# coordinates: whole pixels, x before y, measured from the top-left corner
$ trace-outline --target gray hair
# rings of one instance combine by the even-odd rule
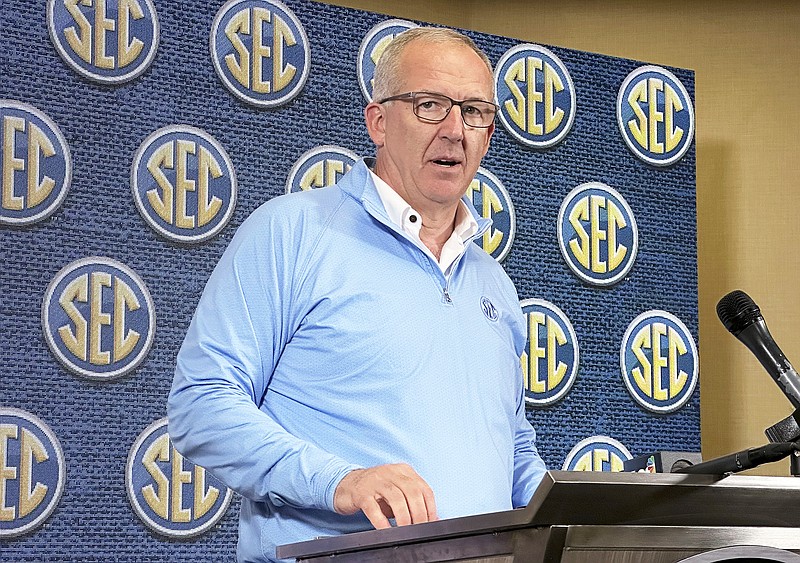
[[[486,65],[490,73],[493,73],[491,62],[486,54],[468,37],[452,29],[432,27],[417,27],[405,31],[397,35],[384,50],[379,59],[374,72],[373,100],[377,101],[396,94],[401,82],[400,67],[401,56],[407,46],[413,42],[418,41],[429,43],[436,45],[448,44],[465,45],[474,51]]]

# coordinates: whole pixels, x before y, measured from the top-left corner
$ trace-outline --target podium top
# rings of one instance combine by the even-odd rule
[[[382,530],[374,530],[283,545],[277,548],[277,555],[282,558],[309,557],[326,553],[356,551],[366,547],[393,546],[429,539],[467,536],[527,527],[563,525],[709,526],[745,526],[800,527],[800,477],[726,476],[678,474],[548,471],[526,508],[450,519]]]

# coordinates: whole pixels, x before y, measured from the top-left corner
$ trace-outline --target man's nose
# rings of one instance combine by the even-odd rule
[[[454,142],[460,142],[463,138],[465,125],[461,111],[461,107],[457,105],[453,105],[448,114],[440,124],[440,135],[445,138]]]

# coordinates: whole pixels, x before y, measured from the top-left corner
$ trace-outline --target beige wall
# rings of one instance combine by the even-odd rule
[[[764,429],[793,412],[790,404],[748,350],[723,328],[714,311],[719,298],[733,289],[745,290],[761,308],[772,333],[788,358],[800,364],[800,252],[798,248],[798,205],[800,201],[800,94],[800,2],[713,2],[674,0],[661,2],[566,0],[547,2],[504,0],[335,0],[332,4],[517,38],[521,40],[693,69],[696,74],[696,124],[701,381],[701,422],[703,457],[710,458],[766,443]],[[754,470],[760,474],[788,475],[787,460]]]

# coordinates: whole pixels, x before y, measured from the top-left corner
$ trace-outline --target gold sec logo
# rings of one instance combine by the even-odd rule
[[[211,57],[217,74],[227,89],[244,102],[261,107],[277,107],[288,103],[298,95],[307,81],[311,64],[310,45],[305,30],[300,21],[290,9],[277,0],[230,0],[221,7],[213,21],[210,38]]]
[[[66,466],[62,447],[52,430],[42,421],[31,413],[16,408],[0,407],[0,540],[29,533],[39,527],[51,515],[58,505],[65,487],[66,475]]]
[[[68,66],[81,75],[96,82],[107,84],[118,84],[132,80],[142,74],[154,60],[159,42],[159,24],[152,0],[48,0],[47,18],[50,37],[59,54]]]
[[[145,284],[135,272],[120,262],[105,257],[90,257],[75,261],[63,268],[48,285],[42,305],[42,322],[44,335],[50,350],[63,366],[77,375],[94,380],[111,380],[131,372],[145,359],[153,342],[155,331],[155,316],[153,302]]]
[[[539,299],[526,299],[519,302],[527,322],[528,334],[526,345],[521,357],[522,372],[524,380],[525,398],[527,403],[537,407],[549,406],[564,398],[569,392],[577,378],[580,351],[576,334],[568,317],[555,305],[547,301]]]
[[[202,467],[189,462],[173,447],[168,432],[168,419],[163,418],[148,426],[138,437],[130,450],[126,465],[125,482],[128,498],[133,510],[146,526],[161,535],[177,538],[185,538],[197,536],[213,528],[226,513],[233,496],[232,491]]]
[[[494,79],[500,120],[506,130],[521,143],[534,148],[547,148],[560,143],[572,127],[576,111],[576,95],[572,79],[566,67],[556,55],[546,48],[533,44],[522,44],[511,48],[502,56],[495,69]]]
[[[673,314],[661,310],[652,310],[643,313],[633,320],[624,334],[620,352],[620,362],[623,379],[628,390],[636,402],[649,411],[664,414],[679,410],[690,400],[698,381],[699,360],[695,341],[685,324]]]
[[[607,436],[592,436],[581,441],[573,447],[567,456],[561,468],[566,471],[591,471],[620,472],[624,470],[624,462],[633,458],[627,447],[618,441]]]
[[[654,166],[668,166],[680,160],[688,150],[691,144],[694,132],[694,113],[692,101],[685,87],[675,75],[661,67],[646,65],[636,69],[627,76],[620,88],[617,100],[617,119],[619,128],[625,142],[631,151],[640,159]]]
[[[480,239],[474,241],[499,262],[504,261],[511,249],[516,231],[516,221],[514,208],[510,195],[500,180],[492,172],[480,166],[475,177],[470,184],[466,194],[482,217],[492,220],[492,224]]]
[[[237,198],[237,181],[232,162],[222,145],[203,130],[186,125],[175,125],[162,128],[149,135],[136,152],[131,170],[131,187],[136,205],[142,217],[153,230],[168,239],[182,243],[199,243],[214,237],[226,226],[234,212]]]
[[[0,161],[2,168],[2,181],[0,199],[0,224],[21,226],[31,224],[47,218],[57,210],[64,200],[70,187],[72,171],[72,159],[66,140],[58,127],[48,116],[32,106],[11,100],[0,100]]]
[[[333,185],[339,181],[343,175],[347,173],[359,159],[358,155],[347,149],[332,145],[323,145],[312,149],[300,156],[293,166],[288,176],[285,189],[286,193],[299,192]]]
[[[419,26],[411,22],[399,19],[392,19],[380,23],[372,28],[364,37],[360,45],[357,64],[357,73],[362,93],[367,101],[371,103],[374,83],[374,72],[379,59],[388,45],[400,33]]]
[[[559,243],[562,255],[572,272],[586,283],[598,286],[609,286],[621,281],[633,266],[638,250],[638,229],[634,215],[626,200],[615,190],[601,182],[590,182],[574,188],[565,198],[560,208],[557,227]]]

